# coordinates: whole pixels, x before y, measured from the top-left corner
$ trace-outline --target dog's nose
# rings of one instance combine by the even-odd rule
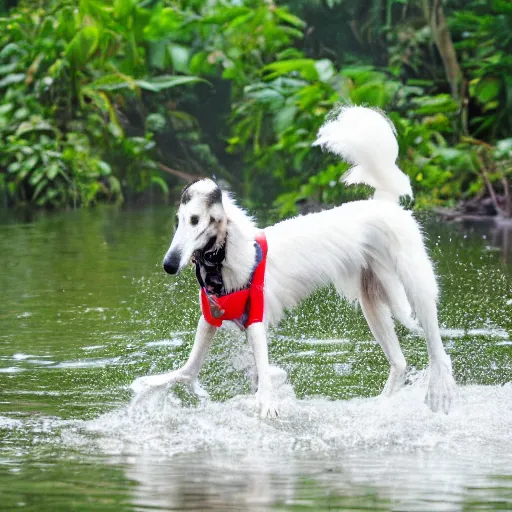
[[[179,268],[180,261],[181,259],[181,255],[177,253],[172,253],[164,258],[163,264],[163,268],[165,272],[172,275],[176,274]]]

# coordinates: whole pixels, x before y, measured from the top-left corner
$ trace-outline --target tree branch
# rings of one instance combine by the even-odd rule
[[[477,156],[478,160],[480,164],[480,168],[482,175],[487,187],[493,203],[499,215],[503,215],[504,213],[498,202],[496,194],[488,175],[485,164],[482,158],[478,154]]]
[[[203,178],[204,176],[195,175],[187,173],[183,171],[173,169],[157,161],[157,165],[159,168],[161,170],[177,177],[184,180],[185,181],[190,182]]]

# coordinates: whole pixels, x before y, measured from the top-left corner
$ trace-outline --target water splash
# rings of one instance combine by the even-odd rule
[[[252,395],[237,396],[225,402],[214,402],[207,399],[200,401],[194,406],[187,397],[167,389],[154,390],[143,398],[135,397],[129,404],[91,421],[81,423],[78,432],[63,434],[67,442],[73,443],[75,436],[89,439],[90,448],[112,455],[126,453],[138,454],[151,453],[165,457],[200,451],[217,451],[221,453],[279,453],[283,455],[312,452],[316,454],[341,455],[354,450],[407,452],[411,451],[441,449],[454,455],[478,455],[483,449],[487,453],[509,453],[512,461],[512,412],[509,406],[512,400],[512,386],[467,386],[459,388],[453,409],[449,415],[432,413],[423,402],[426,386],[426,372],[419,372],[409,377],[411,384],[389,399],[382,397],[336,401],[319,398],[297,400],[290,385],[285,384],[278,389],[282,412],[277,420],[259,420]]]

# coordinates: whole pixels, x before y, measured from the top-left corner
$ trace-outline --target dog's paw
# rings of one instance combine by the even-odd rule
[[[386,397],[390,397],[404,387],[405,379],[405,369],[402,371],[391,368],[388,378],[384,387],[381,393],[381,396]]]
[[[201,399],[209,399],[210,397],[209,393],[202,387],[197,379],[195,379],[191,384],[191,388],[194,393]]]
[[[138,394],[139,393],[145,392],[153,388],[158,387],[164,386],[172,383],[180,381],[179,374],[176,372],[172,372],[168,373],[160,374],[155,375],[140,377],[134,380],[130,386],[130,389],[134,392]]]
[[[258,405],[260,413],[260,418],[264,419],[267,418],[275,418],[279,416],[279,412],[278,403],[273,394],[268,392],[256,392],[256,401]]]
[[[271,399],[260,404],[260,418],[264,419],[268,418],[271,419],[279,417],[279,410],[278,405],[276,401]]]
[[[432,411],[435,412],[443,411],[447,414],[449,413],[455,392],[456,386],[454,379],[452,375],[451,365],[448,361],[447,365],[444,363],[431,367],[429,382],[425,402]]]

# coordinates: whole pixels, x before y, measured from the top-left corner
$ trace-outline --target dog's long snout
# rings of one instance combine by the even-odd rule
[[[178,271],[181,259],[181,254],[178,252],[171,252],[165,256],[163,263],[163,268],[166,273],[173,275],[177,273]]]

